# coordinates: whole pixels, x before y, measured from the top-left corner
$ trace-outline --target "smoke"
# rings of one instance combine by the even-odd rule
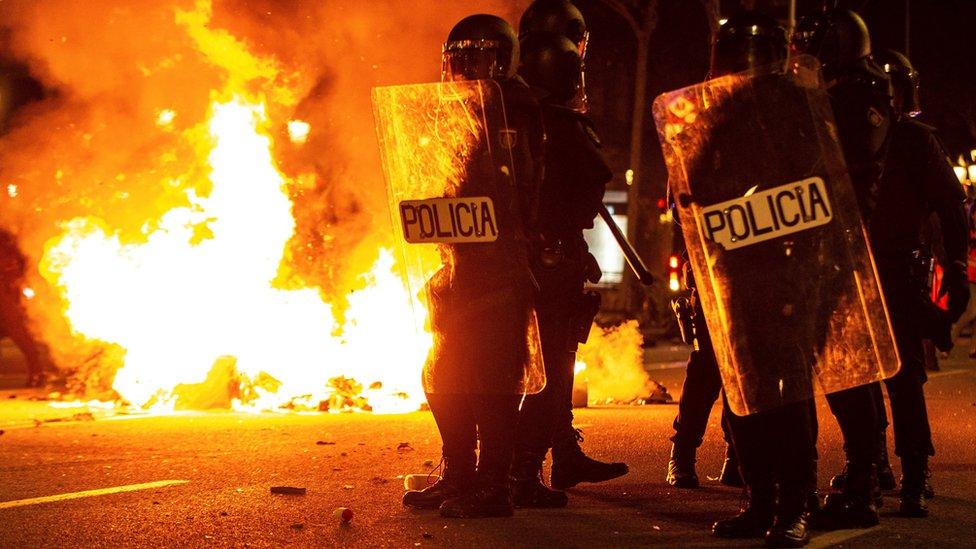
[[[275,159],[288,177],[297,227],[279,278],[282,285],[319,288],[333,302],[357,288],[359,277],[374,261],[380,246],[392,246],[387,202],[373,125],[370,87],[438,80],[440,45],[454,22],[474,12],[494,13],[516,23],[518,4],[499,0],[418,3],[412,0],[283,2],[277,0],[175,1],[143,0],[4,0],[0,18],[0,50],[6,61],[25,65],[45,89],[45,98],[17,110],[0,142],[0,230],[14,234],[29,263],[25,284],[36,294],[26,303],[37,333],[50,342],[61,365],[74,368],[104,350],[79,346],[63,318],[64,303],[38,272],[46,248],[63,230],[63,223],[80,216],[92,219],[125,242],[141,242],[168,209],[188,205],[186,187],[206,196],[208,165],[186,136],[199,131],[212,102],[231,85],[266,96]],[[311,128],[305,143],[291,143],[286,126],[289,120],[307,121]]]
[[[655,385],[650,379],[643,365],[642,336],[636,319],[605,329],[595,325],[591,329],[587,343],[579,348],[578,359],[586,364],[585,374],[588,384],[589,402],[628,402],[648,397]]]

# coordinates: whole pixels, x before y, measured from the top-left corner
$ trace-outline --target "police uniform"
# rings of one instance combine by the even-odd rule
[[[699,300],[695,299],[692,320],[696,348],[689,355],[676,417],[673,422],[674,435],[670,439],[673,443],[666,482],[677,487],[698,487],[699,481],[695,469],[696,451],[702,444],[711,410],[721,392],[722,380]],[[742,482],[739,474],[726,415],[731,413],[723,399],[721,426],[726,444],[726,458],[719,480],[726,485],[741,486]],[[674,232],[674,253],[685,248],[684,239],[675,213]],[[694,281],[689,265],[686,261],[684,287],[694,290]],[[671,192],[669,187],[668,194],[670,199]]]
[[[930,214],[935,213],[939,218],[947,263],[947,276],[965,276],[968,228],[964,205],[965,195],[932,128],[910,119],[901,119],[893,125],[885,168],[878,191],[877,204],[870,218],[869,232],[903,365],[898,374],[886,381],[890,402],[895,435],[895,453],[903,460],[903,489],[911,495],[919,489],[919,483],[923,483],[927,457],[934,454],[923,389],[926,378],[922,341],[925,336],[934,332],[946,333],[951,320],[935,309],[924,289],[924,282],[913,274],[913,255],[920,247],[921,228]]]
[[[584,229],[590,228],[601,204],[606,184],[613,176],[599,149],[599,142],[590,122],[585,116],[558,105],[544,104],[542,110],[545,132],[545,175],[540,194],[537,226],[540,238],[536,244],[532,268],[539,286],[537,309],[548,386],[540,393],[528,396],[523,404],[518,441],[518,452],[541,461],[548,449],[561,438],[576,438],[572,427],[572,394],[577,336],[584,325],[587,332],[593,316],[586,318],[584,284],[589,270],[594,265],[582,233]]]

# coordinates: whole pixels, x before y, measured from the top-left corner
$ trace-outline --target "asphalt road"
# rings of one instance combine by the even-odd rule
[[[705,486],[697,490],[676,490],[663,482],[675,405],[579,409],[576,422],[584,429],[586,450],[594,456],[627,461],[632,473],[616,481],[572,490],[569,508],[553,511],[519,510],[512,519],[445,520],[432,513],[412,512],[401,507],[402,475],[428,472],[439,457],[439,439],[429,413],[382,416],[363,414],[327,415],[209,413],[160,417],[109,415],[97,410],[53,409],[46,402],[27,400],[28,391],[3,390],[0,399],[0,547],[178,546],[261,547],[295,544],[301,546],[410,547],[438,546],[477,547],[744,546],[712,538],[707,532],[712,521],[736,511],[742,493],[709,480],[718,475],[723,451],[716,408],[698,465]],[[938,455],[931,463],[938,497],[932,501],[930,519],[906,519],[889,516],[898,499],[886,496],[883,524],[871,530],[818,533],[812,546],[975,546],[976,519],[976,367],[966,359],[948,360],[927,386]],[[839,431],[821,401],[821,486],[841,465]],[[677,397],[683,371],[673,366],[684,350],[660,349],[650,354],[652,373]],[[272,495],[270,487],[281,485],[307,488],[306,495]],[[348,507],[355,515],[347,526],[332,515],[337,507]]]

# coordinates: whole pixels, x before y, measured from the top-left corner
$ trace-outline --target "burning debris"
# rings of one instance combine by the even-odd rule
[[[27,70],[43,89],[38,100],[18,110],[0,137],[1,232],[11,235],[24,254],[26,276],[16,283],[33,332],[48,345],[53,362],[66,374],[69,398],[92,399],[156,411],[183,409],[293,410],[402,412],[420,409],[423,398],[419,373],[431,342],[411,321],[418,300],[405,288],[391,252],[385,193],[378,157],[368,89],[376,84],[437,79],[436,58],[445,23],[474,10],[504,13],[515,8],[501,1],[447,3],[432,15],[404,0],[384,3],[177,0],[133,6],[123,1],[9,0],[0,17],[9,59]],[[396,36],[405,25],[415,30],[416,47],[407,52],[383,37]],[[608,363],[585,359],[595,375]],[[322,20],[344,33],[322,32]],[[599,398],[599,381],[591,379],[591,391]]]

